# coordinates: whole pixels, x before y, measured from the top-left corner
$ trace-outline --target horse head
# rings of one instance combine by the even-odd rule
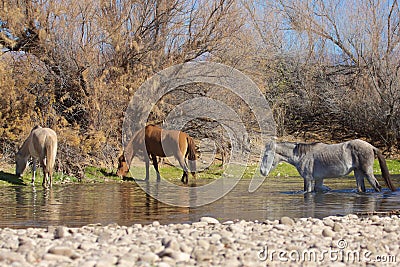
[[[28,164],[28,157],[24,157],[21,153],[17,152],[15,157],[16,169],[16,175],[19,177],[21,177]]]
[[[116,173],[116,175],[122,178],[126,176],[129,170],[129,167],[126,161],[124,154],[122,154],[118,159],[118,167]]]
[[[266,146],[263,158],[261,163],[260,170],[260,171],[262,175],[267,176],[272,169],[274,169],[279,162],[276,159],[275,155],[276,145],[275,141],[271,141],[267,143]]]

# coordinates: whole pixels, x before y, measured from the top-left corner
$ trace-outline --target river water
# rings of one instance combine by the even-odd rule
[[[112,223],[128,226],[137,223],[147,224],[156,220],[163,224],[192,222],[197,221],[204,216],[212,216],[222,221],[239,219],[259,221],[277,219],[283,216],[298,217],[314,217],[321,218],[332,215],[345,215],[351,213],[363,213],[375,211],[392,211],[400,208],[400,190],[392,192],[385,188],[382,192],[377,193],[369,189],[364,193],[358,193],[354,190],[355,186],[354,178],[349,177],[326,180],[326,184],[334,190],[324,193],[303,194],[301,190],[303,183],[301,178],[290,178],[268,177],[261,187],[254,193],[248,193],[249,180],[240,180],[233,190],[219,200],[203,206],[191,208],[171,206],[158,201],[144,192],[142,188],[144,182],[127,181],[92,184],[77,184],[55,185],[50,191],[38,187],[19,185],[1,188],[0,195],[0,227],[20,228],[35,227],[46,227],[50,225],[64,225],[70,227],[78,227],[89,224],[98,224],[106,225]],[[399,185],[399,177],[393,177],[394,184]],[[206,180],[196,182],[198,184],[211,182]],[[151,187],[157,182],[152,181],[147,185]],[[171,198],[183,196],[170,195]],[[185,196],[192,199],[197,196]]]

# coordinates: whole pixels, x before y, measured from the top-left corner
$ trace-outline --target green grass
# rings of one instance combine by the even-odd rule
[[[288,177],[295,176],[299,176],[299,174],[294,166],[284,162],[282,162],[268,175],[271,176],[283,176]],[[400,174],[400,160],[389,160],[391,159],[387,160],[386,161],[390,174],[395,175],[396,175]],[[374,162],[374,174],[380,175],[381,173],[379,163],[376,159]],[[348,175],[353,176],[353,172]]]
[[[106,168],[100,168],[92,166],[89,166],[85,168],[85,177],[82,182],[85,182],[85,180],[91,182],[101,182],[116,181],[120,181],[120,178],[115,175],[115,170],[110,169]]]
[[[121,182],[121,179],[115,175],[115,170],[90,166],[84,169],[85,176],[81,182],[78,178],[61,173],[55,173],[53,179],[53,184],[74,183],[79,183],[77,182],[88,183]],[[0,169],[0,186],[15,185],[26,185],[30,184],[32,172],[28,170],[24,173],[22,179],[17,177],[14,175],[15,171],[10,165],[9,167]],[[197,173],[197,179],[209,179],[211,180],[220,178],[226,171],[226,166],[224,167],[219,164],[215,164],[201,172]],[[269,175],[269,177],[300,177],[297,171],[292,165],[285,163],[280,163]],[[182,169],[164,164],[159,166],[159,169],[162,177],[167,180],[179,182],[182,175]],[[387,160],[387,164],[390,172],[392,175],[396,175],[400,174],[400,160]],[[145,170],[144,165],[140,167],[133,167],[128,177],[133,177],[137,179],[144,179],[145,175]],[[244,179],[248,179],[252,178],[255,172],[259,172],[258,166],[255,163],[246,167],[243,176]],[[41,185],[43,177],[42,171],[39,168],[36,177],[35,185]],[[231,169],[232,176],[237,176],[241,174],[242,168],[235,168],[234,165]],[[378,161],[376,160],[374,164],[374,173],[380,175],[381,173]],[[155,179],[156,175],[154,168],[151,165],[150,170],[150,175],[151,179]],[[192,179],[190,175],[188,180]],[[353,176],[352,172],[349,176]]]
[[[294,166],[284,162],[282,162],[268,175],[271,176],[284,176],[286,177],[299,176],[299,174]],[[391,159],[387,160],[386,161],[390,174],[395,175],[396,175],[400,174],[400,160],[389,160]],[[374,174],[380,175],[381,173],[379,163],[376,159],[374,162]],[[348,175],[353,176],[353,172]]]
[[[277,177],[279,176],[292,177],[299,176],[299,174],[296,168],[288,163],[282,162],[283,163],[279,163],[277,167],[273,170],[271,172],[269,175],[269,176],[273,176]]]
[[[390,174],[394,175],[395,174],[400,174],[400,160],[386,160],[386,161]],[[376,160],[375,159],[374,166],[374,174],[381,174],[381,173],[378,161]]]
[[[58,172],[54,172],[53,177],[53,184],[76,183],[80,182],[87,183],[101,183],[109,181],[120,181],[120,178],[114,175],[112,171],[105,168],[100,168],[92,166],[85,168],[85,177],[82,181],[76,177],[62,173]],[[12,167],[8,166],[1,168],[4,170],[0,170],[0,186],[15,185],[29,185],[31,182],[32,172],[30,168],[26,170],[21,178],[19,178],[15,175],[15,171]],[[43,173],[41,168],[37,168],[35,183],[36,186],[41,186],[43,179]]]
[[[172,181],[175,180],[180,180],[183,172],[182,169],[172,166],[163,164],[159,166],[160,175],[164,179]],[[214,164],[204,171],[197,173],[196,176],[197,179],[218,179],[224,172],[224,168],[219,164]],[[127,177],[134,177],[140,179],[144,179],[145,175],[145,169],[144,165],[139,167],[135,167],[131,168],[130,172]],[[156,177],[156,173],[153,167],[150,165],[150,178]],[[191,175],[189,173],[189,179],[191,179]]]

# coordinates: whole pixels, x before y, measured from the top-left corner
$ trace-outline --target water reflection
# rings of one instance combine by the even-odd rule
[[[301,179],[294,181],[286,181],[282,179],[268,179],[255,193],[248,193],[249,180],[241,180],[234,189],[224,197],[210,204],[196,208],[178,207],[170,206],[158,201],[144,192],[143,187],[155,197],[159,196],[159,185],[154,180],[147,183],[143,181],[134,182],[130,181],[118,183],[58,185],[49,190],[36,187],[19,185],[8,187],[3,187],[0,193],[0,227],[24,228],[29,227],[45,227],[49,225],[64,225],[72,227],[76,227],[92,223],[130,225],[137,223],[149,223],[155,220],[165,223],[179,223],[196,221],[203,216],[212,216],[222,220],[232,220],[237,219],[254,220],[277,219],[283,216],[300,217],[316,217],[320,218],[331,215],[342,215],[359,212],[388,211],[399,209],[399,201],[400,191],[394,192],[386,190],[382,193],[377,193],[370,191],[361,194],[354,191],[354,180],[349,178],[348,181],[335,186],[336,190],[325,193],[304,194],[296,189],[302,186]],[[165,195],[166,198],[178,198],[185,202],[195,204],[202,198],[208,196],[196,195],[195,191],[182,190],[182,192]],[[199,186],[210,181],[196,181]]]

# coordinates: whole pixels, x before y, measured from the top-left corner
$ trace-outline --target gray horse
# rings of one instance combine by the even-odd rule
[[[23,144],[19,150],[16,155],[16,175],[21,176],[27,166],[29,157],[32,157],[33,161],[32,166],[33,171],[32,178],[32,184],[34,184],[36,171],[36,160],[39,159],[40,164],[43,169],[44,178],[42,183],[43,187],[52,186],[52,177],[53,169],[55,162],[57,150],[57,135],[52,129],[48,128],[43,128],[39,126],[35,126],[31,131],[30,134]]]
[[[295,166],[299,173],[304,178],[304,191],[306,192],[330,190],[329,188],[323,185],[323,179],[344,176],[354,170],[358,192],[365,192],[364,178],[366,178],[376,192],[381,191],[381,187],[373,174],[373,170],[374,156],[377,156],[385,183],[392,191],[396,190],[390,179],[388,170],[385,159],[378,149],[363,140],[357,139],[337,144],[312,143],[310,144],[286,142],[272,142],[267,144],[260,168],[261,175],[267,176],[271,170],[275,168],[279,162],[283,161]]]

